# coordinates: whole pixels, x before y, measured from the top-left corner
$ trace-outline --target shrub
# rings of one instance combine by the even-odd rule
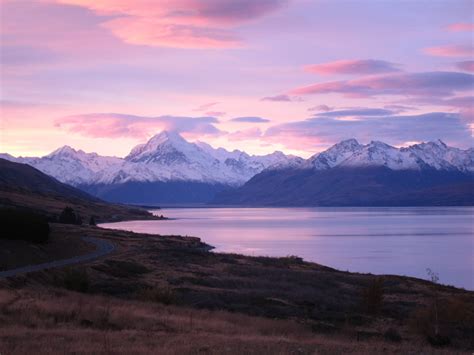
[[[383,283],[383,278],[374,278],[367,287],[362,290],[362,301],[363,307],[366,312],[370,314],[377,314],[381,312],[383,301],[384,296]]]
[[[90,287],[90,279],[85,269],[66,269],[65,273],[60,281],[60,286],[72,291],[83,292],[87,292]]]
[[[59,217],[59,223],[81,225],[82,223],[82,218],[77,214],[75,212],[70,206],[64,208]]]
[[[171,287],[167,286],[162,288],[156,287],[152,288],[152,287],[142,289],[138,294],[138,298],[144,301],[162,303],[166,305],[175,304],[177,303],[177,297],[175,291]]]
[[[0,223],[2,230],[0,234],[0,239],[23,240],[39,243],[47,242],[49,237],[50,228],[46,217],[27,210],[15,209],[0,209]]]
[[[449,345],[452,339],[462,339],[468,342],[474,341],[473,333],[474,335],[474,307],[469,299],[459,296],[451,299],[444,298],[440,298],[429,303],[427,307],[423,307],[416,310],[413,315],[411,321],[411,325],[414,331],[424,336],[432,346],[442,346]]]
[[[393,342],[400,342],[402,339],[401,335],[399,333],[396,329],[392,328],[389,328],[386,332],[385,330],[384,336],[385,340]]]
[[[96,226],[96,222],[94,216],[91,216],[89,220],[89,225],[94,226]]]

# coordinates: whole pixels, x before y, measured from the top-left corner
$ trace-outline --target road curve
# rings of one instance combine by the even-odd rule
[[[96,250],[94,252],[66,259],[63,259],[40,264],[30,265],[14,269],[4,271],[0,271],[0,278],[12,277],[17,275],[31,272],[35,272],[47,269],[61,267],[68,265],[80,263],[93,260],[111,253],[115,250],[115,246],[112,242],[105,240],[96,238],[88,237],[81,237],[85,241],[93,244],[96,246]]]

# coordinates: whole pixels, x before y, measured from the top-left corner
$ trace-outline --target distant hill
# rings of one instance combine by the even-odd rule
[[[220,193],[212,203],[217,204],[259,206],[449,206],[453,205],[466,206],[474,205],[474,182],[471,175],[459,172],[434,171],[395,171],[382,167],[371,168],[337,168],[323,171],[301,170],[267,171],[257,175],[240,188]]]
[[[18,207],[30,209],[47,215],[51,217],[57,216],[61,212],[64,207],[69,206],[73,208],[84,218],[88,218],[93,215],[97,221],[108,221],[128,219],[146,219],[152,217],[147,211],[126,206],[110,204],[88,194],[71,186],[62,183],[57,180],[26,164],[12,162],[4,159],[0,159],[0,206],[7,207]]]

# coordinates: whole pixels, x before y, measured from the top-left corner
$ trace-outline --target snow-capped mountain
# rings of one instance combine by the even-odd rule
[[[299,166],[278,170],[269,168],[258,174],[243,185],[235,189],[218,192],[211,203],[229,205],[260,206],[449,206],[474,205],[474,149],[463,150],[449,147],[441,141],[423,143],[401,148],[397,148],[381,142],[373,141],[366,145],[358,143],[354,138],[341,142],[324,151],[313,156]]]
[[[366,145],[362,145],[356,139],[350,139],[341,142],[324,151],[313,156],[306,161],[303,167],[318,170],[324,170],[336,167],[372,167],[381,166],[386,167],[392,170],[419,170],[424,169],[447,170],[456,170],[470,172],[474,172],[474,149],[462,150],[457,148],[449,147],[440,140],[432,142],[417,144],[408,147],[398,148],[389,145],[378,141],[373,141]]]
[[[28,164],[61,181],[75,186],[103,184],[104,185],[131,182],[181,181],[189,181],[221,184],[235,186],[242,184],[259,172],[274,165],[283,166],[301,159],[278,152],[262,156],[251,156],[244,152],[236,150],[230,152],[222,148],[216,149],[205,143],[190,143],[177,133],[164,131],[152,137],[147,143],[135,146],[125,158],[109,157],[101,156],[95,153],[88,153],[65,146],[41,158],[22,157],[16,158],[8,154],[0,155],[5,159]]]
[[[81,150],[76,150],[66,145],[41,158],[33,157],[22,157],[16,158],[7,154],[0,155],[0,157],[12,161],[27,164],[36,168],[46,174],[54,177],[60,181],[72,185],[77,186],[83,184],[87,184],[96,179],[97,174],[112,167],[121,164],[122,159],[114,157],[109,157],[101,156],[95,153],[86,153]]]

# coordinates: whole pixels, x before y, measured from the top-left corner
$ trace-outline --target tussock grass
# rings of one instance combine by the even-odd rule
[[[249,316],[221,311],[206,311],[147,302],[129,301],[106,297],[83,294],[60,290],[54,291],[0,290],[0,352],[8,354],[49,354],[66,353],[89,354],[194,354],[198,353],[213,354],[331,354],[405,353],[422,352],[449,354],[443,350],[426,349],[424,344],[393,344],[378,340],[358,342],[352,337],[336,336],[332,337],[314,333],[306,326],[290,320],[277,320]]]

